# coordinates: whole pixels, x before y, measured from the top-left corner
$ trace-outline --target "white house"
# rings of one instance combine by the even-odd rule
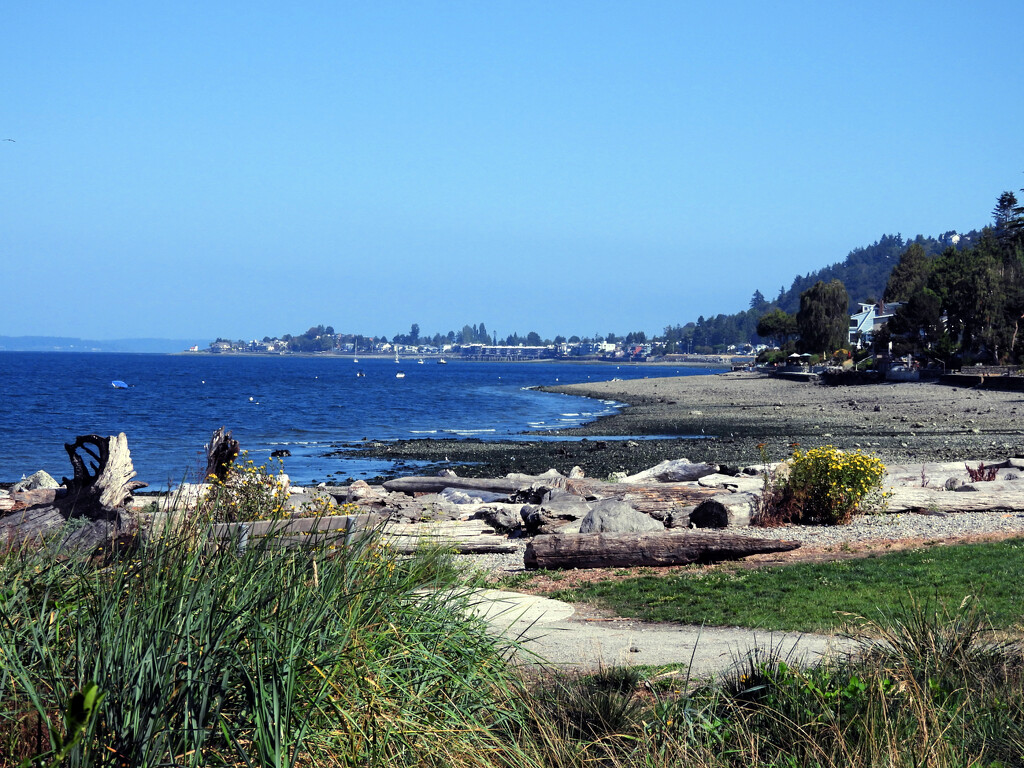
[[[901,302],[880,302],[876,304],[860,303],[860,311],[850,316],[849,337],[850,345],[860,348],[871,343],[871,338],[895,313],[902,304]]]

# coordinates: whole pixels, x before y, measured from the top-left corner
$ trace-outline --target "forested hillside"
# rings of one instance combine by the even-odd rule
[[[910,245],[916,244],[931,258],[951,247],[961,250],[971,247],[981,236],[976,230],[963,235],[950,231],[936,238],[919,235],[911,240],[904,239],[900,234],[883,236],[873,244],[852,250],[845,260],[804,275],[796,275],[788,289],[783,285],[774,300],[767,300],[760,290],[755,292],[746,311],[706,318],[702,316],[694,322],[664,328],[668,352],[709,352],[722,345],[740,342],[760,343],[762,339],[757,334],[757,321],[767,312],[776,307],[792,315],[799,310],[801,294],[819,281],[828,283],[837,278],[845,286],[850,299],[850,310],[856,309],[858,303],[881,300],[891,272]]]

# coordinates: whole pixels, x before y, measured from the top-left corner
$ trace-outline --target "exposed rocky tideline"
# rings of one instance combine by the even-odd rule
[[[589,477],[605,477],[617,472],[636,473],[661,461],[686,456],[696,462],[734,466],[761,462],[761,449],[772,461],[787,458],[797,443],[804,448],[828,444],[847,450],[863,449],[890,463],[978,460],[1024,453],[1024,397],[1021,393],[957,387],[925,382],[883,383],[852,387],[831,387],[816,383],[789,381],[755,373],[741,372],[712,375],[642,379],[552,387],[549,391],[631,403],[619,413],[581,427],[559,431],[559,435],[586,438],[575,442],[485,442],[477,440],[420,440],[368,443],[358,447],[361,454],[399,461],[426,461],[430,464],[415,471],[426,475],[448,467],[462,476],[497,477],[513,470],[534,475],[553,467],[564,473],[579,465]],[[602,440],[602,436],[640,436],[645,435],[685,435],[698,437],[672,439]],[[398,473],[411,473],[399,466]]]

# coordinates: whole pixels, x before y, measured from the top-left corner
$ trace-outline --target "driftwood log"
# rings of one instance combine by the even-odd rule
[[[614,483],[584,479],[570,479],[565,481],[565,489],[587,499],[617,499],[625,502],[637,510],[646,513],[669,510],[678,506],[696,505],[710,497],[730,493],[727,489],[696,486],[688,483],[658,483],[644,484]]]
[[[789,551],[800,547],[800,542],[759,539],[725,533],[700,531],[667,531],[663,533],[575,534],[560,534],[539,536],[527,545],[524,559],[525,567],[531,569],[631,567],[648,566],[667,566],[714,562],[739,559],[750,555]]]
[[[412,495],[416,494],[439,493],[449,488],[462,490],[512,494],[528,488],[530,484],[504,478],[497,479],[479,478],[437,477],[426,476],[422,477],[413,476],[390,480],[383,483],[383,487],[390,492],[400,492]]]
[[[1007,482],[979,482],[970,485],[978,490],[951,491],[929,488],[892,488],[886,507],[887,513],[917,512],[921,511],[942,513],[1004,511],[1018,511],[1024,509],[1024,479]],[[990,490],[985,486],[992,486]]]
[[[202,482],[207,482],[210,477],[215,477],[222,482],[226,480],[231,466],[239,454],[240,447],[238,441],[233,439],[230,431],[225,431],[225,427],[220,427],[213,433],[210,443],[206,445],[207,462],[206,473]]]
[[[408,494],[437,493],[449,488],[471,491],[475,490],[521,496],[520,501],[540,501],[529,497],[542,488],[560,488],[586,499],[614,499],[625,501],[639,511],[646,513],[669,510],[678,506],[695,505],[710,497],[730,492],[726,489],[702,487],[687,483],[663,483],[641,484],[615,483],[585,479],[570,479],[563,477],[513,475],[498,479],[443,477],[407,477],[384,482],[384,489]]]
[[[132,523],[126,511],[134,491],[148,484],[133,480],[136,475],[124,432],[116,436],[104,437],[93,434],[78,437],[74,443],[65,445],[73,470],[73,478],[63,478],[63,488],[11,494],[15,507],[0,520],[0,537],[9,542],[38,542],[60,531],[70,519],[85,519],[84,523],[77,527],[60,541],[58,549],[65,551],[92,550],[104,542],[113,540],[127,531]]]

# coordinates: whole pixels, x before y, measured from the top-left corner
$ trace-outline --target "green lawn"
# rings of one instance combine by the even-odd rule
[[[669,576],[647,576],[559,591],[550,596],[571,602],[597,602],[623,616],[649,621],[800,631],[828,631],[846,622],[848,613],[878,621],[912,600],[929,601],[955,609],[966,596],[974,597],[994,629],[1024,630],[1024,539],[996,543],[930,547],[869,558],[748,570],[683,571]]]

